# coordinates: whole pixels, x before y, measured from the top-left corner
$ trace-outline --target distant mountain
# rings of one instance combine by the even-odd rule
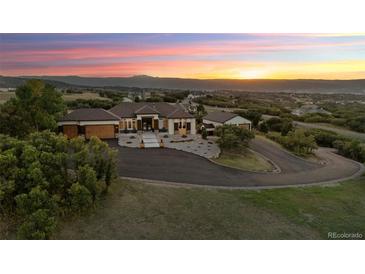
[[[40,77],[12,77],[0,76],[0,88],[14,88],[24,84],[29,78],[40,79],[44,80],[47,83],[59,88],[66,88],[75,86],[79,86],[80,85],[75,85],[55,80],[48,79],[44,79]]]
[[[166,78],[154,77],[143,75],[138,76],[128,77],[90,77],[68,76],[31,76],[17,77],[16,79],[34,78],[43,79],[49,81],[54,81],[59,85],[63,83],[76,86],[95,87],[129,87],[152,88],[178,89],[201,90],[236,90],[247,91],[270,92],[274,91],[291,92],[319,92],[352,93],[365,93],[365,79],[355,80],[312,80],[308,79],[288,80],[281,80],[261,79],[257,80],[227,79],[197,79],[175,78]],[[2,85],[2,81],[0,77],[0,85]],[[13,78],[11,77],[2,77],[5,78]]]

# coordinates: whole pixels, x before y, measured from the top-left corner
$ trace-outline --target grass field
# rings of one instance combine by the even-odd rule
[[[218,158],[213,160],[215,162],[227,166],[244,170],[253,171],[272,171],[273,167],[267,160],[255,153],[249,150],[240,153],[222,152]]]
[[[97,99],[108,100],[112,100],[110,99],[105,97],[101,97],[98,93],[88,92],[85,92],[81,93],[77,93],[71,94],[73,93],[68,94],[64,94],[63,97],[65,101],[72,101],[78,99]]]
[[[89,92],[84,92],[82,93],[74,93],[64,94],[63,97],[65,101],[72,101],[78,99],[94,99],[111,100],[110,98],[102,97],[97,93]],[[0,103],[3,103],[10,99],[10,98],[15,97],[15,92],[11,91],[10,92],[6,91],[7,92],[0,92]]]
[[[54,238],[61,239],[327,239],[327,232],[357,232],[365,234],[365,177],[330,187],[289,188],[256,191],[250,190],[224,190],[200,188],[186,188],[159,186],[127,181],[119,181],[113,185],[107,199],[101,203],[98,209],[86,216],[62,223]]]
[[[13,97],[15,97],[15,92],[9,91],[1,91],[0,94],[0,104],[4,103],[8,100]]]
[[[305,128],[313,128],[327,130],[332,131],[338,134],[345,136],[345,137],[354,138],[364,142],[365,140],[365,133],[362,133],[354,131],[341,127],[330,124],[324,123],[311,123],[295,122],[297,126]]]

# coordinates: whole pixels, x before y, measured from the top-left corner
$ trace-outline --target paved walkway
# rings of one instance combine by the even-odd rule
[[[327,165],[322,165],[306,161],[293,155],[282,149],[278,146],[266,140],[253,140],[251,147],[254,149],[259,149],[259,152],[274,162],[281,168],[282,172],[278,174],[268,173],[267,174],[251,172],[247,172],[217,165],[206,159],[190,153],[169,149],[149,149],[145,150],[139,149],[124,148],[112,143],[119,151],[119,163],[118,170],[120,176],[188,184],[199,185],[229,187],[277,187],[291,185],[302,185],[327,182],[347,179],[353,176],[358,176],[365,170],[363,165],[336,154],[330,149],[319,149],[316,154],[327,161]]]
[[[215,140],[217,138],[210,137],[206,140],[202,139],[200,135],[196,134],[197,135],[189,135],[185,138],[178,135],[169,135],[160,133],[160,137],[163,141],[165,148],[170,148],[191,153],[204,157],[209,159],[218,157],[220,153],[220,149]]]
[[[155,133],[150,132],[146,132],[142,134],[142,139],[144,144],[144,148],[160,148],[160,146],[159,142]]]
[[[162,140],[165,148],[170,148],[195,154],[209,159],[218,157],[220,153],[220,150],[213,137],[207,137],[210,139],[206,140],[202,139],[200,135],[188,135],[185,139],[181,136],[177,135],[170,135],[166,133],[160,133],[156,134],[152,132],[147,132],[143,133],[129,133],[125,134],[125,133],[120,134],[118,140],[118,144],[122,147],[136,148],[140,148],[141,141],[143,140],[146,148],[160,148],[160,140]]]

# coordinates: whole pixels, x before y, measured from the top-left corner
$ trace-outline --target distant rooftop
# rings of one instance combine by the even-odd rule
[[[222,123],[226,122],[226,121],[230,120],[235,117],[240,116],[240,115],[231,112],[227,112],[217,111],[218,112],[214,112],[208,113],[205,117],[204,115],[204,119],[215,122]],[[250,123],[250,121],[242,117],[240,117],[247,121],[247,123]]]

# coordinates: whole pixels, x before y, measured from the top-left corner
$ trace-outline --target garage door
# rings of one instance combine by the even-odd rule
[[[115,138],[114,129],[114,125],[87,125],[89,126],[85,126],[85,136],[86,138],[90,138],[91,136],[95,136],[101,139],[108,139]]]
[[[78,134],[78,129],[77,125],[64,125],[63,128],[63,133],[69,138],[73,138],[77,136]]]

